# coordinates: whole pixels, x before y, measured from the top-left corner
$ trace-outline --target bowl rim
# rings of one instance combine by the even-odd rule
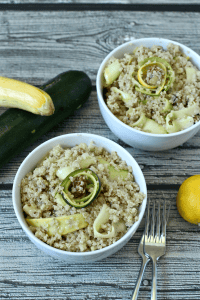
[[[142,131],[135,129],[118,119],[110,110],[107,106],[103,98],[102,91],[101,82],[101,78],[103,70],[108,60],[118,51],[129,45],[133,45],[134,47],[134,43],[138,43],[139,42],[141,43],[147,41],[155,40],[155,43],[159,41],[162,42],[172,43],[180,46],[181,50],[183,47],[185,50],[190,52],[190,56],[192,53],[191,61],[193,57],[194,56],[198,57],[200,63],[200,56],[195,51],[188,47],[178,42],[172,40],[161,38],[155,37],[151,37],[153,38],[147,38],[135,39],[128,42],[126,42],[113,49],[104,59],[99,67],[96,79],[96,87],[98,98],[98,99],[103,107],[103,108],[111,118],[113,118],[119,125],[123,126],[128,130],[132,131],[135,133],[139,133],[142,135],[150,137],[168,138],[183,135],[188,132],[200,126],[200,121],[185,129],[174,133],[162,134],[158,134],[150,133]]]
[[[35,245],[39,244],[41,248],[45,248],[48,251],[53,253],[58,256],[62,255],[76,257],[80,257],[95,256],[99,254],[102,254],[116,247],[124,242],[128,239],[127,242],[131,238],[138,228],[143,218],[145,212],[147,201],[147,187],[145,178],[141,169],[139,165],[132,155],[128,151],[118,144],[111,140],[102,136],[94,134],[86,133],[73,133],[69,134],[65,134],[50,139],[36,147],[33,151],[31,151],[23,161],[20,166],[15,176],[13,184],[12,193],[12,200],[15,213],[20,224],[22,228],[31,240]],[[64,250],[58,249],[47,244],[35,236],[29,228],[25,220],[23,213],[22,208],[17,206],[16,199],[16,193],[19,188],[19,180],[20,174],[24,167],[32,156],[33,155],[42,148],[47,145],[50,144],[59,139],[67,137],[69,138],[75,136],[79,136],[79,135],[90,138],[96,137],[105,143],[106,141],[110,143],[114,146],[116,146],[126,153],[126,154],[134,163],[140,171],[140,176],[143,182],[144,188],[145,197],[143,201],[144,205],[140,212],[140,216],[139,220],[132,225],[129,229],[124,236],[114,243],[108,246],[101,249],[92,251],[84,252],[72,252]],[[22,213],[22,219],[20,214],[20,210]]]

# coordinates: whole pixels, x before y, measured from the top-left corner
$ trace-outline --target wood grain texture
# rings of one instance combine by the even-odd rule
[[[8,77],[15,78],[37,85],[41,84],[58,74],[69,69],[76,69],[85,71],[91,78],[93,82],[93,91],[87,103],[72,116],[59,124],[3,167],[0,173],[0,299],[23,300],[47,300],[51,299],[66,300],[126,300],[130,299],[140,268],[141,260],[137,252],[138,244],[144,228],[144,219],[134,236],[125,247],[115,254],[108,258],[90,265],[86,264],[79,264],[71,265],[46,255],[35,247],[23,231],[15,215],[12,203],[12,185],[16,172],[24,158],[36,147],[44,141],[62,134],[78,132],[87,132],[102,135],[120,144],[132,154],[142,169],[148,186],[148,195],[152,201],[161,201],[165,199],[171,203],[171,209],[169,223],[167,229],[167,254],[158,261],[158,300],[200,300],[199,266],[200,262],[199,242],[200,243],[199,227],[185,222],[179,215],[176,206],[176,197],[178,189],[183,180],[194,174],[198,174],[200,167],[200,132],[186,143],[172,150],[161,152],[148,152],[129,147],[117,138],[109,129],[101,116],[97,101],[95,89],[95,82],[97,71],[102,60],[111,50],[122,43],[137,38],[158,36],[178,41],[190,47],[200,54],[200,42],[198,38],[200,31],[200,13],[160,12],[94,11],[0,11],[0,51],[1,59],[0,70],[1,74]],[[138,300],[145,300],[150,299],[151,282],[151,265],[149,264],[144,276]],[[1,3],[30,3],[29,1],[8,0]],[[120,3],[133,3],[133,1],[123,0]],[[67,1],[71,3],[80,3],[83,1]],[[39,0],[33,0],[31,3],[38,3]],[[0,114],[6,110],[1,107]],[[47,1],[52,4],[56,1]],[[47,3],[43,0],[39,3]]]
[[[117,138],[110,130],[102,118],[98,104],[96,92],[92,92],[90,97],[83,107],[76,111],[73,116],[68,118],[42,137],[36,142],[21,153],[2,168],[0,174],[0,184],[11,184],[18,169],[23,160],[34,148],[49,139],[63,134],[80,132],[97,134],[108,138],[116,142],[121,145],[131,153],[131,154],[136,160],[142,169],[148,185],[163,185],[162,188],[169,188],[170,183],[179,185],[188,177],[194,174],[198,174],[200,167],[200,158],[199,154],[200,148],[200,132],[187,142],[176,148],[168,151],[154,152],[149,153],[149,152],[130,147]],[[1,112],[5,111],[5,109],[1,108]]]
[[[102,261],[91,264],[79,264],[71,265],[59,260],[47,256],[33,245],[25,235],[20,226],[13,212],[11,197],[11,191],[7,191],[1,194],[0,205],[1,214],[0,233],[1,254],[0,259],[1,272],[0,283],[1,299],[67,299],[71,300],[80,299],[103,299],[130,299],[131,294],[140,268],[141,260],[137,252],[137,248],[144,226],[144,220],[135,235],[125,247],[115,254],[108,258]],[[162,193],[159,191],[151,191],[149,194],[152,200],[160,201],[164,198],[171,202],[171,207],[169,223],[167,229],[167,254],[159,260],[158,267],[158,300],[184,299],[184,294],[188,294],[186,299],[199,299],[200,295],[199,271],[200,255],[198,250],[200,239],[198,227],[187,223],[178,215],[175,204],[176,193],[173,191],[166,191]],[[139,299],[149,299],[151,284],[151,265],[149,264],[142,282]]]
[[[102,61],[108,53],[116,47],[125,42],[140,38],[149,37],[161,37],[166,38],[180,42],[191,48],[198,53],[200,53],[200,39],[197,38],[200,32],[200,13],[156,12],[143,12],[97,11],[71,12],[63,11],[40,12],[0,11],[0,52],[1,60],[0,71],[2,75],[19,79],[38,85],[66,70],[73,69],[83,70],[88,74],[94,83],[96,78],[97,71]]]

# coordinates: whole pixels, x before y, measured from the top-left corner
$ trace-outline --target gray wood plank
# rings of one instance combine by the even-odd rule
[[[130,299],[131,294],[139,271],[141,260],[137,252],[137,248],[144,226],[144,219],[136,233],[129,243],[118,252],[110,257],[102,261],[91,264],[80,264],[71,265],[57,259],[52,258],[36,248],[25,235],[20,226],[13,212],[11,197],[11,191],[6,191],[1,194],[0,209],[4,214],[1,214],[0,233],[1,256],[0,257],[0,283],[1,299],[68,299],[72,300],[79,299],[90,299],[94,300],[101,299]],[[185,222],[178,214],[175,203],[176,192],[172,191],[151,191],[150,196],[152,200],[161,201],[163,198],[171,202],[171,207],[169,223],[167,229],[167,250],[166,255],[159,260],[158,267],[158,300],[182,299],[187,295],[186,299],[199,299],[200,295],[200,287],[198,274],[199,270],[200,257],[198,246],[200,241],[199,230],[196,226]],[[149,265],[145,273],[142,283],[139,299],[148,299],[151,287],[151,266]]]
[[[43,83],[49,79],[64,71],[71,69],[76,69],[85,71],[95,83],[96,75],[101,62],[109,52],[122,43],[136,39],[146,37],[161,37],[166,38],[180,42],[190,47],[199,54],[200,52],[200,40],[196,38],[199,34],[200,22],[199,13],[157,12],[134,12],[124,11],[123,13],[119,11],[93,11],[73,12],[61,11],[41,12],[0,11],[0,48],[1,64],[0,71],[2,75],[23,80],[38,85]]]
[[[101,117],[97,101],[96,92],[93,91],[87,103],[70,117],[25,150],[0,170],[0,299],[22,300],[35,299],[47,300],[51,299],[84,300],[88,299],[95,300],[125,300],[130,299],[139,271],[141,260],[137,252],[138,244],[144,228],[144,219],[135,235],[123,249],[105,260],[88,265],[71,265],[46,255],[35,247],[22,230],[13,211],[11,190],[14,177],[20,164],[30,151],[43,142],[53,137],[63,134],[77,132],[88,132],[104,136],[122,145],[133,155],[143,170],[148,186],[148,195],[152,201],[165,199],[171,202],[171,210],[167,233],[167,254],[158,262],[158,300],[178,300],[185,299],[200,300],[199,267],[200,263],[199,240],[199,227],[186,222],[180,217],[176,208],[176,197],[179,185],[188,177],[199,172],[200,162],[199,155],[200,133],[178,148],[163,152],[149,152],[131,148],[120,141],[109,129]],[[197,38],[199,34],[200,22],[199,13],[145,12],[96,11],[68,12],[0,11],[0,38],[1,74],[5,76],[20,79],[38,86],[58,74],[68,69],[76,69],[85,71],[91,78],[94,86],[97,70],[102,60],[108,52],[121,43],[135,38],[159,36],[178,41],[184,43],[200,54],[200,42]],[[151,283],[151,266],[149,265],[143,278],[139,299],[145,300],[150,298]],[[6,110],[1,107],[0,114]],[[33,0],[33,4],[39,0]],[[8,1],[3,3],[12,3]]]
[[[76,111],[73,116],[70,117],[43,136],[36,142],[21,153],[2,168],[0,174],[0,184],[12,184],[15,175],[21,163],[29,153],[31,151],[37,146],[51,138],[64,134],[81,132],[97,134],[108,138],[122,145],[136,160],[142,169],[148,185],[156,184],[157,185],[161,184],[165,185],[176,184],[181,184],[183,180],[192,175],[199,173],[200,165],[199,149],[200,145],[200,132],[183,145],[171,150],[158,152],[149,152],[130,147],[118,139],[110,130],[105,123],[101,115],[97,100],[96,92],[92,92],[91,96],[82,108]],[[6,111],[1,107],[0,112]]]

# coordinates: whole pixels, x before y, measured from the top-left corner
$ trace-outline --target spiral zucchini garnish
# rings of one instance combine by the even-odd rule
[[[78,208],[82,208],[87,206],[92,203],[91,202],[95,200],[99,194],[100,193],[101,185],[100,181],[98,177],[92,170],[86,168],[84,169],[80,169],[72,172],[65,178],[61,184],[61,189],[63,186],[63,188],[60,192],[61,195],[66,203],[74,207]]]
[[[167,91],[171,86],[174,80],[174,72],[169,63],[165,60],[161,58],[157,57],[150,57],[152,58],[147,58],[138,64],[140,65],[139,69],[137,73],[137,79],[138,81],[136,86],[135,87],[136,90],[142,93],[153,96],[158,96],[163,90]]]

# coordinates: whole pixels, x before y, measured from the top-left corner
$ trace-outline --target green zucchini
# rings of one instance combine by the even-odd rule
[[[44,116],[36,115],[26,111],[14,108],[10,108],[0,116],[0,167],[1,167],[26,148],[33,143],[40,137],[69,116],[77,109],[83,105],[90,95],[92,86],[90,78],[82,71],[71,70],[60,74],[40,87],[40,88],[50,95],[54,103],[55,111],[53,115],[49,116]]]
[[[97,175],[91,170],[87,168],[83,169],[79,169],[72,172],[67,176],[61,184],[61,187],[65,188],[60,192],[60,193],[66,203],[78,209],[79,208],[83,208],[87,206],[93,202],[98,196],[100,192],[101,188],[101,183]],[[82,190],[78,197],[74,193],[72,189],[73,189],[73,183],[76,190],[78,187],[82,187]],[[92,187],[92,191],[89,191],[90,187]]]

